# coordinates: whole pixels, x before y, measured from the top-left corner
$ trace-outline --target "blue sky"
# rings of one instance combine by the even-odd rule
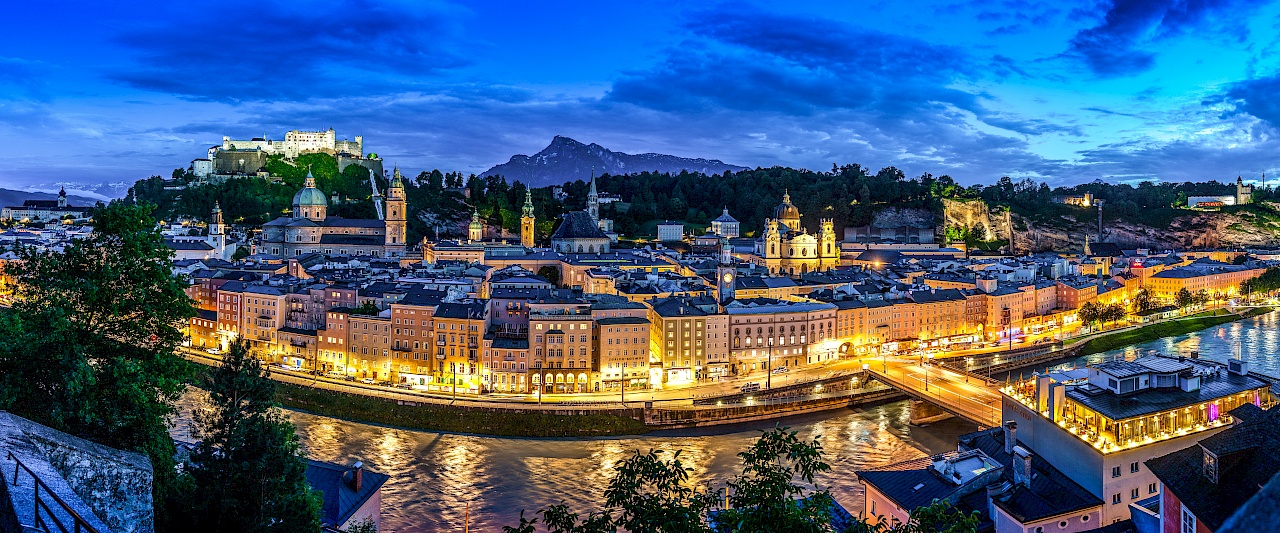
[[[364,135],[367,148],[411,171],[434,168],[478,173],[516,153],[536,153],[558,134],[625,152],[659,152],[753,166],[784,165],[817,169],[848,163],[951,175],[963,183],[991,182],[1003,175],[1034,178],[1056,185],[1092,181],[1259,179],[1262,172],[1280,175],[1280,4],[1243,0],[1181,0],[862,2],[431,2],[334,1],[281,3],[226,1],[215,2],[25,2],[10,7],[0,55],[0,186],[39,190],[70,189],[118,196],[134,180],[186,165],[225,135],[282,137],[285,130],[335,128],[340,136]]]

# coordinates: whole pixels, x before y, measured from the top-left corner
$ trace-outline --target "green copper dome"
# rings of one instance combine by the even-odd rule
[[[296,193],[293,199],[293,206],[298,207],[327,206],[327,201],[324,194],[316,187],[314,178],[309,173],[303,189]]]

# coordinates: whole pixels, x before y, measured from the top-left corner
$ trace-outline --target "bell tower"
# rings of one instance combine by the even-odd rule
[[[226,229],[221,208],[219,202],[215,201],[215,205],[212,212],[211,220],[209,226],[209,243],[215,250],[215,252],[219,259],[228,259],[224,254],[226,247]]]
[[[718,300],[722,305],[735,297],[736,269],[732,259],[731,249],[731,245],[726,237],[721,237],[720,242],[720,248],[721,252],[716,272],[716,281]]]
[[[522,208],[522,214],[520,227],[521,245],[527,248],[534,248],[534,233],[535,223],[534,208],[531,198],[531,190],[526,187],[526,193],[525,202]]]
[[[468,239],[473,242],[477,242],[483,240],[484,225],[480,218],[478,211],[473,211],[473,215],[468,228]]]
[[[830,218],[820,219],[820,230],[818,236],[818,254],[821,259],[825,259],[839,258],[839,250],[834,230],[834,220]]]
[[[400,171],[397,166],[393,173],[393,178],[388,188],[385,201],[386,207],[384,224],[386,233],[385,244],[388,248],[387,255],[402,255],[406,244],[406,199],[403,181]]]

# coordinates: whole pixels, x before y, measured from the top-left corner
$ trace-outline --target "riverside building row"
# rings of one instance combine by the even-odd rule
[[[433,264],[392,257],[258,254],[238,263],[190,259],[175,263],[176,271],[192,278],[190,293],[202,310],[189,327],[192,346],[223,349],[236,335],[248,339],[263,356],[300,369],[334,372],[380,381],[469,392],[588,392],[666,386],[822,364],[841,357],[965,349],[988,343],[1022,342],[1028,335],[1049,335],[1078,324],[1077,309],[1089,302],[1124,302],[1138,285],[1131,270],[1109,278],[1085,278],[1064,267],[1067,273],[1053,280],[1042,274],[1065,258],[1007,261],[904,259],[880,267],[844,266],[795,278],[769,275],[766,268],[737,261],[727,245],[718,256],[680,255],[667,250],[622,250],[577,255],[509,245],[485,247],[479,262],[439,259]],[[1261,264],[1231,265],[1207,259],[1147,258],[1145,267],[1167,272],[1230,273],[1230,284],[1262,272]],[[562,282],[555,284],[537,274],[550,268]],[[1219,285],[1216,290],[1234,293],[1235,285]]]

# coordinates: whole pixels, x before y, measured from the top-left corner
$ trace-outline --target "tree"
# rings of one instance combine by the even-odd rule
[[[172,251],[166,247],[151,215],[152,207],[114,202],[94,213],[94,233],[83,239],[70,241],[61,252],[45,252],[26,247],[18,250],[19,261],[9,263],[5,272],[15,280],[15,302],[11,311],[0,316],[0,408],[49,426],[108,446],[147,453],[154,469],[153,493],[158,530],[165,530],[171,515],[176,477],[173,465],[174,446],[166,425],[188,378],[187,365],[173,353],[183,336],[180,328],[195,314],[184,281],[172,275]]]
[[[936,500],[930,505],[918,508],[910,512],[908,522],[892,524],[887,520],[879,520],[873,525],[863,522],[857,522],[844,533],[968,533],[976,531],[979,519],[977,511],[967,515],[944,500]]]
[[[273,402],[275,385],[258,359],[249,355],[248,342],[236,338],[219,366],[210,372],[203,385],[208,390],[210,409],[194,413],[195,434],[200,440],[185,467],[192,480],[191,511],[183,516],[191,527],[213,531],[250,532],[314,532],[320,529],[320,498],[309,486],[305,477],[306,463],[293,427]]]
[[[344,533],[378,533],[377,525],[369,518],[354,522],[353,524],[344,530]]]
[[[1175,305],[1180,308],[1184,309],[1191,306],[1195,303],[1195,298],[1189,290],[1183,287],[1175,294]]]
[[[721,532],[758,533],[781,531],[832,533],[830,514],[833,503],[828,491],[814,488],[816,474],[831,470],[822,459],[822,448],[817,439],[806,442],[785,427],[764,433],[748,450],[738,454],[743,462],[743,472],[729,483],[728,508],[722,507],[724,492],[700,491],[687,485],[689,468],[683,465],[677,451],[669,461],[663,459],[660,451],[638,452],[617,464],[605,492],[606,508],[583,516],[573,512],[565,505],[554,505],[535,513],[541,516],[543,529],[550,533],[598,533],[624,531],[703,533]],[[909,523],[892,529],[884,525],[855,524],[849,531],[856,533],[919,533],[928,532],[964,533],[976,531],[977,513],[966,515],[944,503],[935,503],[912,512]],[[504,527],[504,533],[537,533],[539,518],[526,518],[522,510],[517,527]]]
[[[244,246],[238,246],[232,256],[232,261],[239,261],[249,256],[249,248]]]
[[[1093,324],[1099,321],[1101,316],[1101,308],[1094,302],[1090,301],[1082,305],[1078,310],[1077,315],[1081,322],[1087,324]]]
[[[352,310],[350,314],[357,315],[377,316],[382,311],[371,301],[366,301],[358,307]]]
[[[553,285],[558,287],[560,280],[560,273],[557,268],[550,266],[544,266],[537,271],[537,275],[549,281]]]
[[[1144,287],[1140,287],[1138,291],[1135,293],[1132,304],[1134,313],[1139,314],[1150,310],[1154,308],[1155,304],[1149,290]]]

